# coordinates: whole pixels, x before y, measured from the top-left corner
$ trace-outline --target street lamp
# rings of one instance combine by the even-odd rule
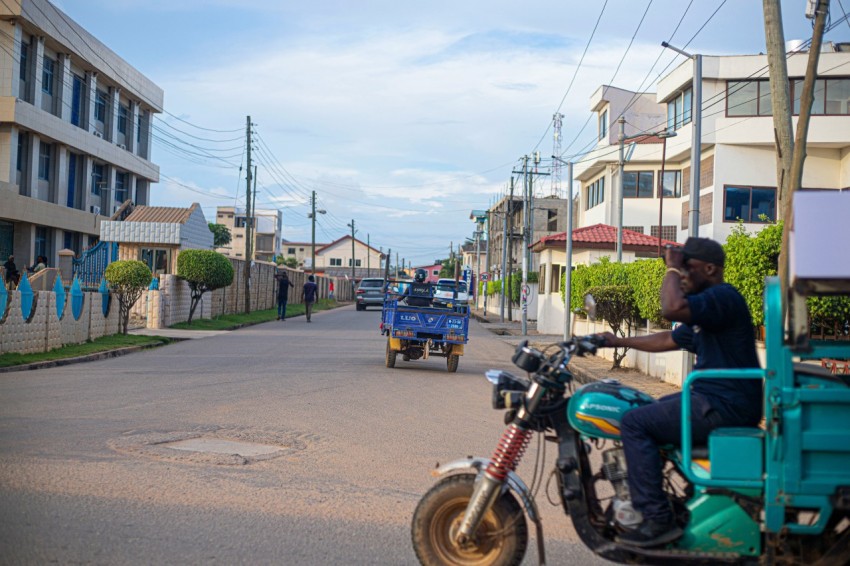
[[[617,241],[616,246],[617,262],[622,262],[623,228],[624,204],[624,184],[623,180],[625,159],[624,154],[624,145],[626,141],[638,139],[643,139],[651,137],[663,138],[676,136],[675,132],[670,133],[667,129],[653,133],[642,133],[629,136],[625,136],[625,120],[622,116],[618,119],[619,131],[618,188],[617,202],[618,206]],[[663,163],[664,159],[662,157],[662,177],[663,175]]]
[[[667,130],[657,133],[656,137],[663,139],[660,181],[659,212],[658,243],[658,256],[661,257],[662,238],[663,226],[663,220],[662,216],[663,210],[664,188],[664,182],[666,155],[666,140],[671,137],[674,137],[678,134],[672,130]]]
[[[699,204],[700,182],[701,134],[702,110],[702,55],[689,53],[670,45],[666,42],[662,42],[662,47],[668,48],[688,58],[692,59],[694,63],[692,93],[692,129],[691,163],[689,211],[689,237],[699,237]]]
[[[315,239],[316,225],[316,214],[326,214],[326,211],[322,209],[316,209],[316,192],[312,190],[311,204],[312,208],[312,212],[308,214],[308,218],[310,218],[312,222],[311,258],[311,270],[314,275],[316,273],[315,260],[315,245],[316,237]]]

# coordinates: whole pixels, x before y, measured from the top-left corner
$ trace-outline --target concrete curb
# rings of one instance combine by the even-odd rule
[[[171,343],[186,340],[182,338],[170,338],[170,342],[164,342],[114,349],[82,356],[37,362],[5,367],[0,368],[0,374],[21,371],[42,369],[62,366],[118,357],[145,350],[168,345]]]

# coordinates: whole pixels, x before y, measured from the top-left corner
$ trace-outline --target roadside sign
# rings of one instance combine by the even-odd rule
[[[488,281],[489,279],[489,273],[488,273],[485,272],[480,274],[480,280],[483,281]]]

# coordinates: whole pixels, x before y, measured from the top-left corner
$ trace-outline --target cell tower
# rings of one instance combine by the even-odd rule
[[[551,196],[557,198],[561,196],[561,162],[557,159],[553,159],[551,181]],[[561,130],[563,114],[559,113],[554,113],[553,118],[554,141],[553,156],[560,157],[561,152]]]

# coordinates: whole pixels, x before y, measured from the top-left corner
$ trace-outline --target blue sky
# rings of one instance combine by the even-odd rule
[[[502,0],[408,2],[401,0],[360,1],[214,0],[59,0],[57,6],[165,90],[165,112],[159,117],[152,157],[164,176],[151,194],[154,205],[181,206],[200,201],[208,219],[214,219],[215,205],[244,205],[244,128],[247,114],[255,124],[260,205],[284,210],[284,239],[310,241],[307,196],[315,189],[319,206],[328,213],[318,217],[317,240],[326,243],[349,233],[346,225],[354,218],[358,238],[419,264],[447,256],[450,241],[456,245],[472,235],[471,209],[485,209],[503,191],[520,157],[537,149],[544,157],[552,154],[551,116],[558,109],[564,114],[562,148],[575,153],[595,137],[595,120],[580,132],[590,114],[589,97],[602,84],[654,92],[654,80],[669,63],[678,64],[682,58],[660,47],[661,40],[703,54],[751,54],[765,51],[762,3],[755,0],[614,0],[595,2],[540,1],[521,4]],[[804,0],[782,1],[786,40],[810,38],[812,23],[804,18]],[[850,23],[831,31],[826,40],[850,41]],[[842,16],[840,3],[833,0],[833,21]],[[598,26],[580,68],[579,61],[598,21]]]

